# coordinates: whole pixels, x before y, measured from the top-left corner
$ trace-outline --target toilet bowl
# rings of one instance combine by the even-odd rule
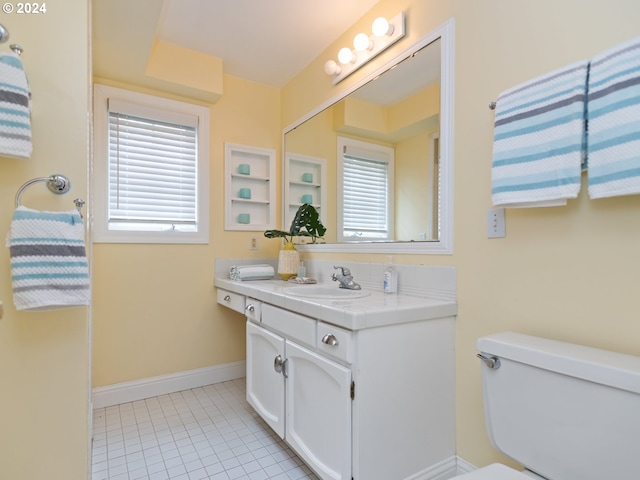
[[[476,344],[482,363],[483,400],[487,433],[494,448],[525,467],[523,472],[496,463],[453,478],[457,480],[595,480],[640,478],[637,461],[640,436],[640,357],[510,332],[481,337]]]

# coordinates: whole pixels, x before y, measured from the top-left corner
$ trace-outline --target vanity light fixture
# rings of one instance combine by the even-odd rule
[[[368,36],[366,33],[360,33],[353,39],[354,51],[347,47],[342,48],[338,54],[338,62],[331,60],[327,61],[324,66],[325,73],[332,76],[334,85],[338,83],[396,42],[405,36],[405,28],[404,13],[401,12],[389,20],[383,17],[376,18],[372,25],[372,35]]]
[[[372,31],[375,36],[379,36],[390,35],[393,33],[394,27],[386,18],[382,17],[377,17],[379,18],[375,19],[372,25]]]
[[[345,47],[340,50],[338,54],[338,58],[339,62],[343,65],[354,64],[357,60],[357,54],[350,49]]]
[[[356,51],[372,51],[374,44],[373,40],[371,40],[367,34],[363,33],[359,33],[354,39],[353,45]]]

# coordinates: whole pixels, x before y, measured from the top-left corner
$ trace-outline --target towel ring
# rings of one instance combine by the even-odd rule
[[[71,184],[67,177],[60,175],[52,175],[48,177],[41,177],[30,180],[20,187],[16,194],[15,201],[16,208],[21,205],[21,197],[23,193],[27,188],[36,183],[45,182],[47,183],[47,187],[53,194],[63,194],[69,191]]]
[[[4,42],[8,41],[9,37],[9,32],[1,23],[0,25],[0,43],[4,43]]]
[[[21,197],[23,193],[27,188],[36,183],[46,182],[48,190],[57,195],[65,194],[71,189],[71,182],[65,175],[55,174],[48,177],[41,177],[32,179],[21,186],[16,193],[15,202],[16,209],[21,205]],[[75,205],[82,217],[81,209],[86,202],[79,198],[74,200]]]

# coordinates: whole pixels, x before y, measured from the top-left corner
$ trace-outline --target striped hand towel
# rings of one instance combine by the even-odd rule
[[[89,274],[84,237],[84,228],[81,216],[77,210],[57,213],[32,210],[20,205],[14,213],[7,242],[10,252],[13,293],[14,304],[17,310],[42,310],[62,308],[89,304],[90,296]]]
[[[640,193],[640,36],[599,54],[592,59],[589,78],[588,109],[588,189],[590,198],[600,198]]]
[[[500,94],[497,100],[494,134],[492,171],[492,198],[494,206],[515,207],[553,206],[566,204],[567,199],[577,197],[580,189],[582,163],[585,150],[585,103],[588,62],[582,61],[554,71],[512,88]]]
[[[276,274],[273,266],[265,264],[260,264],[258,265],[250,265],[232,266],[230,269],[230,278],[237,281],[260,280],[271,279]]]
[[[15,54],[2,54],[0,58],[0,155],[12,157],[31,158],[32,148],[30,112],[30,95],[28,81],[20,58]]]

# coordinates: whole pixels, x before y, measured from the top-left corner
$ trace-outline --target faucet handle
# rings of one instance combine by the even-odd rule
[[[340,269],[342,273],[343,276],[347,276],[351,275],[351,273],[349,269],[345,267],[339,266],[334,266],[334,269]]]

